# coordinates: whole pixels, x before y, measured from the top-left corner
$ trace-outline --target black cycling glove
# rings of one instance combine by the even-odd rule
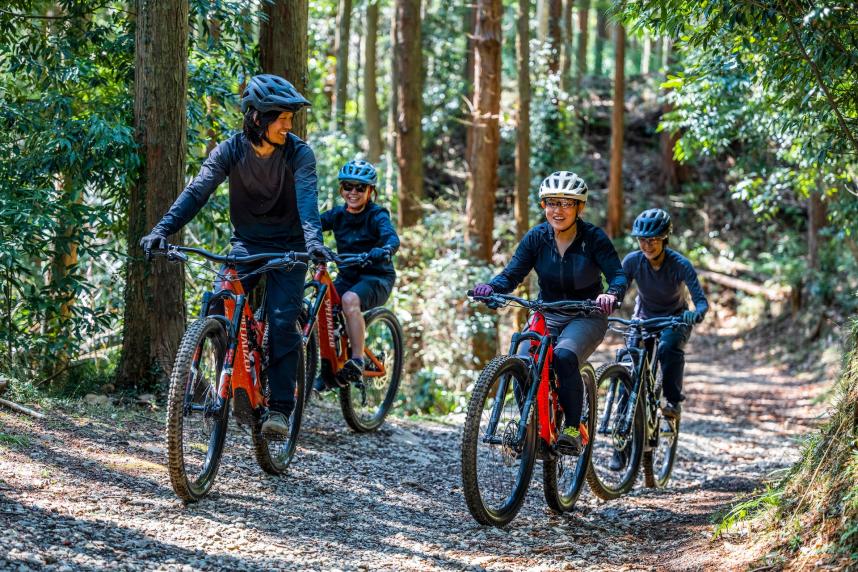
[[[390,251],[386,248],[380,248],[376,247],[369,251],[369,261],[373,263],[377,263],[389,260],[390,256]]]
[[[316,246],[309,249],[309,254],[314,263],[320,264],[336,260],[333,252],[328,247],[322,246]]]
[[[687,310],[682,315],[682,320],[685,324],[690,326],[701,322],[703,318],[703,314],[699,311],[695,311]]]
[[[156,232],[153,232],[141,238],[139,245],[142,249],[147,260],[151,259],[151,254],[152,250],[166,250],[168,243],[166,237]]]

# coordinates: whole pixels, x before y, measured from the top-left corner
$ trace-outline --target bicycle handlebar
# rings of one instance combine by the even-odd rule
[[[188,256],[184,253],[192,253],[203,257],[209,260],[233,266],[237,264],[243,264],[264,261],[271,265],[287,265],[302,262],[307,263],[310,259],[310,254],[302,252],[284,252],[262,253],[244,256],[237,256],[232,254],[224,255],[218,255],[201,248],[187,247],[176,245],[168,245],[167,250],[152,250],[152,256],[163,256],[171,260],[188,261]]]
[[[494,293],[487,297],[475,296],[473,290],[467,290],[467,296],[472,298],[476,301],[482,302],[492,307],[500,307],[512,304],[535,311],[554,310],[559,311],[588,312],[602,312],[601,307],[591,300],[567,300],[563,301],[547,302],[539,300],[532,301],[511,295]],[[614,306],[619,308],[619,300]]]
[[[683,325],[688,325],[682,320],[675,316],[659,317],[645,319],[639,319],[637,318],[628,320],[616,317],[608,317],[609,323],[618,324],[625,326],[629,329],[633,329],[655,331],[660,331],[674,326]]]

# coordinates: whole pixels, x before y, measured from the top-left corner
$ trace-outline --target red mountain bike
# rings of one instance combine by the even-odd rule
[[[579,496],[587,473],[595,430],[595,372],[589,362],[580,367],[584,386],[584,402],[579,427],[585,447],[579,456],[561,456],[556,448],[563,417],[557,393],[557,380],[551,366],[556,338],[550,334],[542,312],[548,309],[570,314],[589,314],[602,311],[591,301],[534,302],[503,294],[493,294],[488,297],[473,297],[493,308],[513,304],[533,311],[524,332],[513,335],[509,353],[492,359],[479,376],[471,397],[464,426],[461,451],[463,490],[469,511],[478,522],[499,527],[508,524],[521,509],[531,478],[534,463],[538,456],[543,462],[543,483],[546,502],[553,511],[561,513],[571,510]],[[530,342],[528,356],[517,356],[518,345]]]
[[[169,391],[166,432],[169,474],[172,486],[177,495],[185,501],[197,501],[209,491],[217,474],[225,443],[231,403],[235,421],[249,429],[257,462],[265,472],[282,475],[293,458],[302,419],[305,387],[303,355],[299,357],[296,378],[295,408],[290,418],[289,437],[284,440],[268,439],[261,434],[262,415],[267,411],[269,391],[267,377],[267,329],[261,309],[254,313],[240,280],[275,269],[290,269],[298,265],[306,266],[310,256],[305,253],[269,253],[246,256],[218,256],[202,249],[170,246],[164,251],[151,253],[175,261],[189,262],[188,252],[224,265],[217,273],[218,290],[206,292],[202,300],[200,316],[190,325],[183,336],[172,372]],[[260,267],[244,275],[238,275],[235,265],[261,263]]]
[[[365,367],[363,377],[339,388],[340,405],[347,424],[356,432],[367,432],[375,430],[382,425],[393,404],[400,384],[403,366],[403,335],[401,325],[393,312],[383,307],[376,307],[364,313],[366,328],[364,356]],[[334,286],[325,264],[317,264],[313,280],[304,286],[313,293],[305,300],[306,310],[302,323],[307,355],[307,381],[311,386],[318,372],[330,387],[341,385],[336,376],[350,357],[350,347],[339,295]],[[336,258],[339,266],[354,265],[361,266],[367,263],[369,255],[365,254],[341,255]],[[306,392],[309,398],[309,385]]]

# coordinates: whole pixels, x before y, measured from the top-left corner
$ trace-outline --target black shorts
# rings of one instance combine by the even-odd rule
[[[356,281],[348,281],[339,277],[335,280],[334,285],[341,298],[347,292],[353,292],[360,298],[361,311],[366,311],[372,308],[380,306],[386,303],[392,291],[394,281],[388,278],[384,278],[372,276],[363,276]]]

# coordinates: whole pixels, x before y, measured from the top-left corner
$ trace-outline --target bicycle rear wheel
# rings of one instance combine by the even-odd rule
[[[510,522],[521,508],[531,479],[536,450],[536,414],[532,415],[521,443],[516,440],[520,425],[527,421],[522,419],[515,391],[525,392],[528,385],[528,372],[525,363],[517,356],[506,355],[493,358],[479,376],[471,397],[463,431],[461,451],[463,491],[469,511],[479,523],[501,527]],[[494,415],[496,423],[491,422]]]
[[[227,348],[227,334],[221,323],[213,317],[203,317],[192,323],[183,336],[171,376],[167,410],[166,437],[169,475],[172,487],[178,496],[185,501],[196,501],[207,493],[213,484],[220,464],[226,436],[229,414],[229,399],[221,399],[218,395],[218,386]]]
[[[382,425],[394,402],[400,382],[403,366],[403,334],[398,319],[388,308],[379,307],[368,311],[365,315],[366,328],[365,343],[365,375],[360,379],[339,390],[340,402],[343,415],[348,425],[355,431],[360,433],[373,431]],[[367,356],[371,353],[383,367],[384,375],[372,375],[381,371],[378,365]]]
[[[680,419],[668,419],[659,415],[658,424],[659,432],[657,445],[651,450],[643,453],[643,467],[646,486],[650,488],[663,488],[669,480],[674,463],[678,445]]]
[[[311,398],[315,381],[320,372],[320,354],[318,332],[318,327],[315,325],[306,341],[304,349],[305,357],[305,376],[306,380],[304,394],[305,403],[309,402]],[[307,310],[303,310],[299,317],[299,325],[302,331],[308,320],[308,315]]]
[[[558,513],[570,511],[580,495],[588,470],[592,453],[594,440],[596,436],[596,377],[595,372],[590,364],[586,364],[581,369],[584,390],[581,422],[588,429],[589,441],[579,456],[558,455],[554,456],[546,452],[546,456],[543,462],[543,488],[546,501],[550,509]],[[558,425],[562,425],[562,418],[559,418]]]
[[[257,419],[251,432],[253,446],[256,459],[260,467],[267,473],[274,475],[280,475],[286,471],[294,456],[297,446],[303,415],[307,382],[305,378],[305,358],[302,344],[298,344],[299,355],[297,362],[295,381],[294,408],[289,419],[289,433],[286,439],[268,439],[261,432],[261,419]],[[300,324],[298,328],[300,333]]]
[[[628,369],[621,363],[608,363],[599,368],[596,374],[597,384],[597,406],[596,433],[587,480],[594,494],[604,500],[614,499],[628,492],[633,486],[639,472],[644,436],[644,422],[643,399],[639,398],[633,413],[632,422],[625,432],[621,429],[626,415],[629,395],[631,394],[633,382]],[[624,461],[618,471],[610,468],[611,460],[618,453]]]

